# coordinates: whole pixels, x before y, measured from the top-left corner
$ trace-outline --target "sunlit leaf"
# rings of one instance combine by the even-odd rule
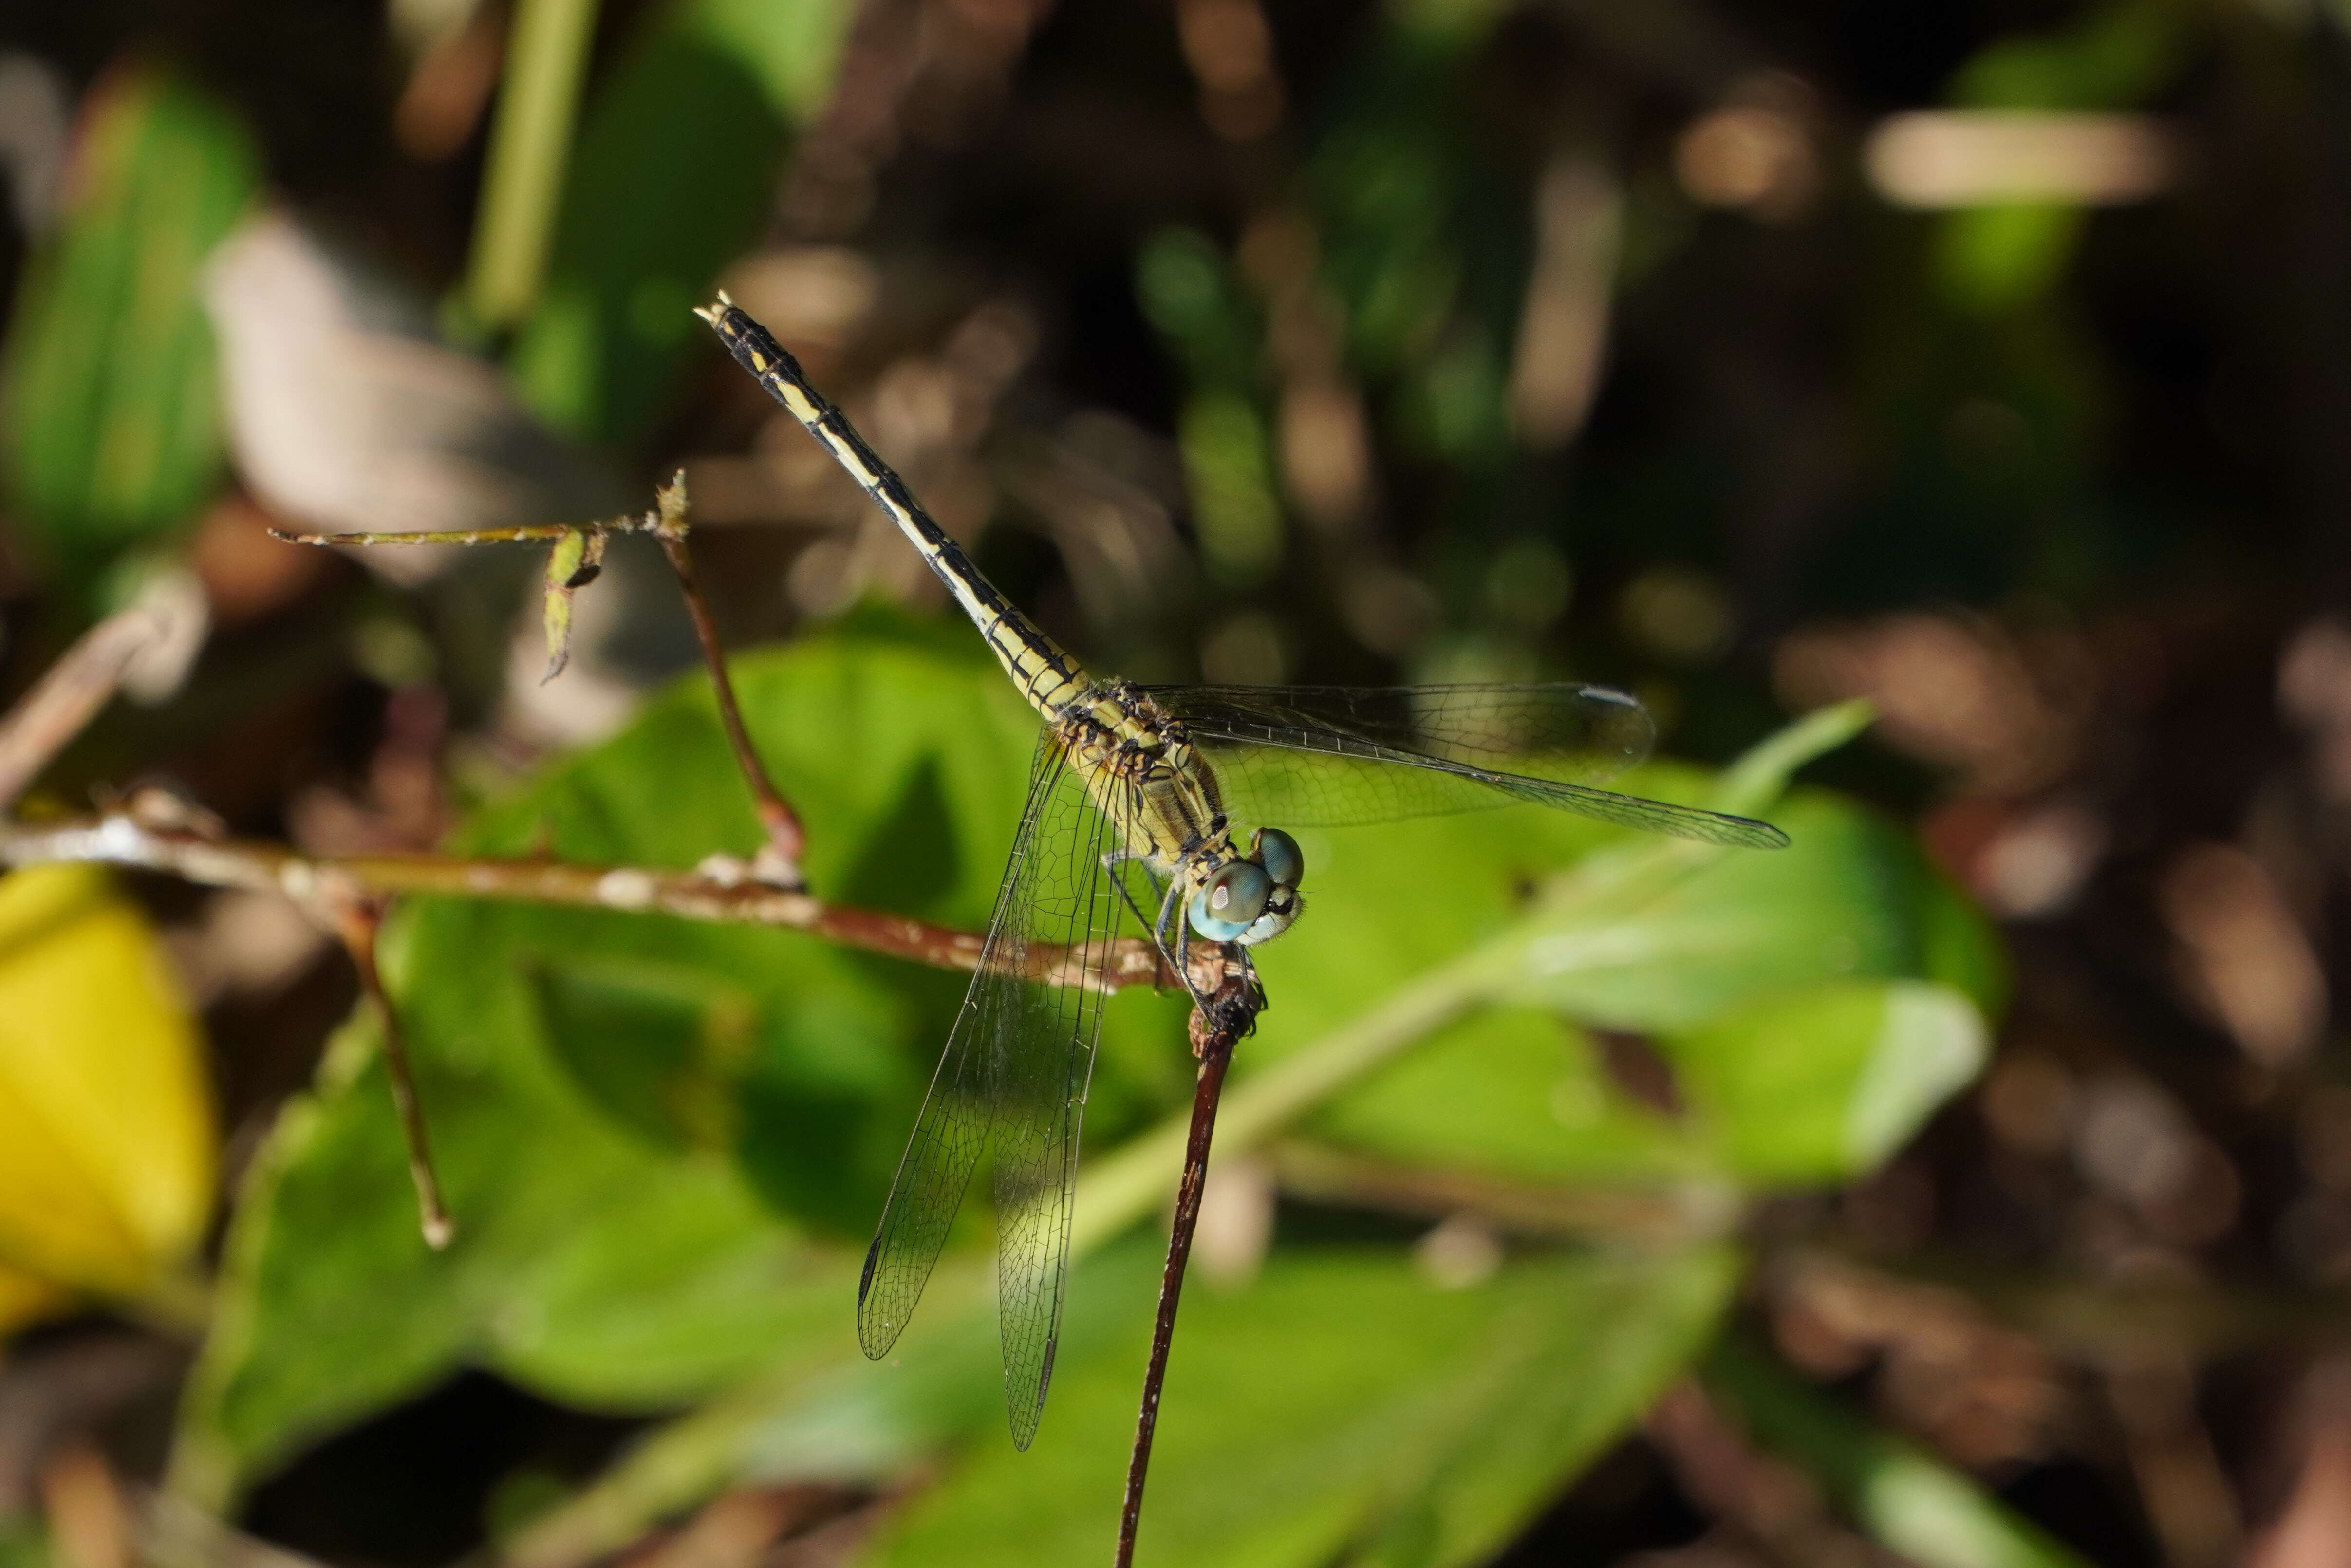
[[[396,927],[386,961],[411,1038],[461,1239],[439,1258],[417,1239],[395,1125],[363,1028],[272,1139],[232,1240],[222,1322],[192,1395],[183,1475],[215,1500],[305,1441],[474,1362],[573,1404],[635,1410],[706,1396],[758,1371],[786,1407],[808,1409],[829,1464],[872,1474],[1002,1418],[992,1333],[956,1332],[957,1282],[984,1266],[984,1204],[934,1286],[931,1324],[901,1354],[930,1414],[864,1416],[849,1309],[858,1260],[964,978],[845,951],[800,935],[597,912],[433,901]],[[1746,878],[1735,855],[1708,868],[1576,818],[1514,810],[1307,838],[1311,916],[1264,954],[1275,1006],[1245,1055],[1268,1060],[1366,1006],[1366,976],[1405,976],[1527,925],[1529,890],[1545,886],[1539,931],[1573,905],[1575,877],[1659,861],[1652,922],[1785,924],[1699,1011],[1707,1017],[1826,973],[1913,973],[1925,963],[1910,905],[1886,891],[1921,883],[1907,843],[1823,796],[1782,814],[1819,862],[1788,879]],[[737,662],[737,681],[760,749],[816,831],[805,868],[822,896],[975,927],[987,916],[1017,815],[1037,721],[967,638],[852,631]],[[1327,1130],[1367,1146],[1533,1172],[1655,1171],[1664,1153],[1688,1166],[1691,1135],[1613,1096],[1589,1044],[1549,1006],[1490,1009],[1332,1109]],[[629,731],[488,811],[460,841],[480,852],[679,868],[761,842],[705,688],[696,682],[650,704]],[[1180,1103],[1188,1081],[1179,999],[1131,991],[1115,998],[1088,1107],[1087,1148],[1098,1152]],[[1667,997],[1692,960],[1677,938],[1617,978],[1622,995]],[[1099,1316],[1111,1301],[1073,1305],[1065,1360],[1142,1319]],[[1604,1098],[1599,1128],[1562,1121],[1562,1077]],[[1688,769],[1654,768],[1639,786],[1689,799],[1708,785]],[[723,1443],[695,1461],[719,1480],[749,1460]]]
[[[347,1035],[316,1092],[280,1121],[237,1218],[223,1288],[225,1311],[189,1403],[183,1474],[196,1492],[218,1498],[307,1440],[476,1362],[573,1404],[629,1410],[674,1405],[794,1355],[853,1357],[854,1269],[966,977],[850,951],[799,934],[635,915],[420,900],[389,936],[385,963],[402,1009],[459,1239],[444,1255],[419,1240],[395,1122],[367,1026]],[[778,781],[815,825],[804,869],[820,895],[974,927],[986,920],[1017,819],[1037,727],[1032,715],[969,641],[849,634],[739,659],[735,674],[750,727]],[[487,813],[460,841],[478,851],[684,869],[719,851],[748,856],[763,840],[703,682],[651,701],[630,729]],[[1181,1004],[1140,991],[1116,999],[1090,1130],[1111,1137],[1184,1091]]]
[[[151,927],[101,872],[85,867],[36,867],[0,880],[0,1258],[14,1273],[79,1292],[133,1298],[154,1290],[186,1263],[209,1218],[216,1176],[213,1110],[199,1036]],[[33,1289],[11,1290],[18,1310],[30,1310]]]
[[[1728,1167],[1750,1178],[1770,1181],[1834,1180],[1868,1171],[1893,1153],[1944,1099],[1972,1079],[1984,1061],[1988,1041],[1982,1016],[1967,998],[1947,987],[1917,982],[1830,981],[1775,996],[1659,1042],[1712,1145]]]
[[[1245,1291],[1191,1291],[1162,1410],[1139,1556],[1154,1563],[1299,1568],[1341,1561],[1428,1568],[1481,1561],[1499,1547],[1640,1413],[1707,1337],[1735,1279],[1734,1258],[1715,1249],[1652,1258],[1572,1257],[1526,1262],[1468,1290],[1439,1290],[1397,1255],[1308,1251],[1277,1257]],[[1149,1315],[1150,1268],[1104,1266],[1079,1279],[1089,1297],[1115,1296],[1123,1331],[1062,1364],[1051,1408],[1029,1453],[987,1442],[942,1485],[908,1507],[866,1560],[900,1568],[1098,1563],[1114,1531]]]
[[[1322,1134],[1397,1158],[1460,1162],[1504,1174],[1591,1179],[1646,1178],[1737,1162],[1712,1133],[1685,1126],[1625,1094],[1583,1026],[1643,1032],[1686,1030],[1796,987],[1917,977],[1965,988],[1978,1012],[1996,1010],[2003,980],[1995,937],[1893,825],[1832,795],[1802,791],[1767,812],[1794,841],[1783,852],[1732,852],[1697,870],[1672,871],[1672,846],[1640,842],[1560,814],[1525,809],[1306,836],[1309,910],[1290,934],[1260,953],[1277,1008],[1239,1057],[1239,1073],[1352,1020],[1378,1000],[1364,976],[1410,976],[1446,956],[1520,932],[1499,1002],[1449,1025],[1435,1040],[1341,1098],[1316,1124]],[[1706,797],[1697,775],[1660,765],[1626,782],[1627,788],[1688,801]],[[1768,1042],[1798,1061],[1777,1069],[1800,1073],[1810,1044],[1784,1034]],[[1606,843],[1613,860],[1585,859]],[[1547,886],[1531,915],[1524,900]]]

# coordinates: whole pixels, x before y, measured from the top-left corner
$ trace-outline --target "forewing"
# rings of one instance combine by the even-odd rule
[[[977,1169],[992,1149],[999,1220],[999,1296],[1008,1400],[1015,1442],[1024,1448],[1033,1435],[1051,1366],[1066,1272],[1070,1212],[1082,1105],[1098,1037],[1102,993],[1098,986],[1048,986],[1030,977],[1062,947],[1081,953],[1085,972],[1099,974],[1116,927],[1113,893],[1101,862],[1111,831],[1049,731],[1040,743],[1027,804],[979,964],[904,1156],[866,1262],[859,1296],[860,1340],[868,1356],[884,1356],[897,1339],[926,1283]]]
[[[1193,686],[1147,688],[1152,698],[1185,725],[1218,775],[1228,810],[1258,825],[1341,826],[1480,810],[1523,800],[1635,829],[1719,844],[1761,848],[1783,847],[1786,837],[1768,824],[1601,789],[1594,785],[1646,758],[1655,733],[1645,709],[1626,694],[1571,683],[1373,688]]]

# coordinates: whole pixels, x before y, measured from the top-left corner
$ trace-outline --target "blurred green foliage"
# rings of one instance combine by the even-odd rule
[[[252,202],[260,180],[257,153],[237,113],[208,91],[162,67],[124,67],[100,84],[87,109],[61,224],[30,256],[21,277],[0,368],[0,468],[22,534],[70,581],[87,587],[121,550],[183,532],[220,476],[224,449],[216,352],[198,290],[204,259]]]
[[[1300,1564],[1348,1561],[1415,1568],[1476,1562],[1500,1548],[1570,1474],[1599,1454],[1703,1345],[1737,1276],[1727,1249],[1703,1247],[1656,1255],[1580,1255],[1527,1260],[1473,1286],[1444,1290],[1420,1276],[1399,1252],[1306,1248],[1278,1254],[1249,1286],[1190,1294],[1149,1489],[1151,1559],[1171,1564]],[[1047,1433],[1027,1456],[993,1444],[898,1518],[870,1560],[882,1563],[1015,1564],[1089,1560],[1112,1533],[1149,1319],[1151,1249],[1143,1249],[1118,1280],[1108,1266],[1080,1275],[1079,1287],[1112,1294],[1126,1322],[1112,1342],[1061,1373]]]
[[[2002,38],[1968,61],[1953,78],[1952,102],[1970,109],[2119,110],[2142,105],[2167,85],[2181,66],[2187,40],[2179,12],[2160,0],[2126,0],[2045,36]],[[1961,210],[1940,218],[1936,260],[1946,298],[1970,315],[1998,317],[2046,298],[2078,247],[2088,215],[2081,207],[2051,204],[2004,204]]]
[[[625,445],[642,438],[672,401],[686,350],[703,346],[691,308],[705,300],[722,267],[756,241],[772,205],[776,172],[792,129],[821,107],[852,9],[841,0],[799,0],[775,5],[750,0],[679,0],[650,8],[637,37],[593,94],[569,163],[543,298],[513,344],[508,361],[526,402],[559,428],[597,442]]]

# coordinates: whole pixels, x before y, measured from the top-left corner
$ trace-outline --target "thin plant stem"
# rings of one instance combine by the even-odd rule
[[[465,286],[465,300],[475,319],[486,329],[508,329],[518,325],[535,306],[542,287],[597,14],[597,0],[521,0],[509,42],[502,89],[490,139],[475,235]]]
[[[756,881],[740,863],[716,857],[695,872],[530,860],[453,857],[424,853],[308,858],[279,844],[223,838],[151,820],[135,809],[34,824],[0,821],[0,864],[98,863],[156,871],[198,884],[277,892],[313,908],[327,891],[377,896],[427,894],[640,914],[805,931],[824,940],[931,967],[968,972],[977,967],[984,937],[893,914],[831,904],[808,894]],[[1110,993],[1138,984],[1166,989],[1180,983],[1150,941],[1123,937],[1089,966],[1082,949],[1040,946],[1028,956],[1027,976],[1048,985],[1085,985]]]
[[[14,802],[68,743],[83,729],[118,689],[127,670],[138,656],[164,635],[165,626],[157,611],[136,605],[112,616],[84,632],[0,722],[0,809]]]
[[[321,547],[475,546],[503,543],[552,543],[587,529],[610,533],[654,532],[661,526],[657,513],[647,512],[580,524],[552,523],[519,525],[483,529],[319,533],[268,528],[269,535],[279,541]]]
[[[1183,1282],[1201,1207],[1207,1165],[1222,1088],[1236,1043],[1251,1029],[1262,1001],[1243,965],[1231,969],[1219,995],[1211,998],[1211,1009],[1194,1013],[1194,1034],[1200,1062],[1186,1138],[1184,1170],[1178,1189],[1125,1487],[1114,1562],[1116,1568],[1130,1568],[1139,1525],[1144,1487]]]
[[[354,964],[363,989],[379,1010],[391,1090],[407,1146],[411,1175],[418,1198],[422,1234],[428,1245],[437,1250],[447,1248],[455,1234],[431,1155],[426,1124],[398,1013],[383,985],[376,957],[382,916],[380,901],[338,896],[330,900],[334,928]]]
[[[769,856],[777,864],[759,866],[767,879],[795,889],[804,885],[799,868],[806,836],[799,818],[770,778],[747,733],[729,674],[725,649],[689,551],[685,476],[681,470],[659,496],[658,524],[653,530],[673,570],[693,624],[712,685],[725,732],[768,838]]]

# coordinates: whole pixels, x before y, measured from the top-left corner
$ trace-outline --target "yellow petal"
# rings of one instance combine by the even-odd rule
[[[0,1264],[68,1289],[113,1295],[139,1294],[182,1264],[198,1243],[210,1211],[216,1176],[214,1119],[199,1035],[148,922],[95,867],[26,868],[0,881]]]

